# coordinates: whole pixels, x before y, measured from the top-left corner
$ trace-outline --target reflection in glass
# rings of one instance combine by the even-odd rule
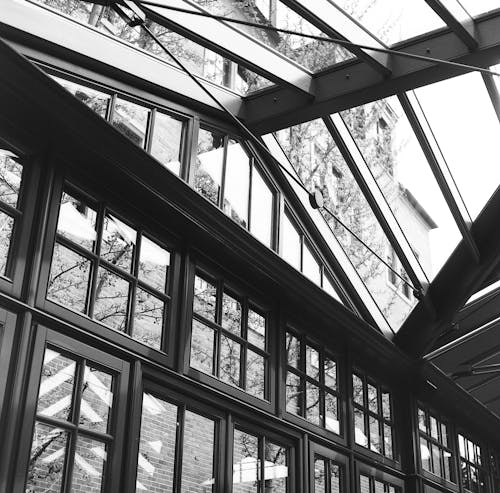
[[[142,289],[137,288],[136,295],[133,330],[132,337],[140,342],[156,349],[160,349],[161,345],[161,339],[164,316],[164,309],[165,305],[163,301]]]
[[[232,385],[238,386],[240,382],[240,363],[241,345],[228,337],[222,334],[220,339],[219,372],[219,378],[223,381]]]
[[[306,409],[305,416],[306,420],[312,423],[317,425],[321,425],[320,400],[320,395],[319,388],[315,385],[311,383],[306,381]]]
[[[80,434],[79,434],[76,444],[74,459],[74,465],[72,473],[72,491],[77,491],[83,488],[86,493],[100,493],[104,488],[104,478],[107,456],[107,446],[103,443]]]
[[[248,349],[247,352],[247,370],[246,376],[247,380],[246,385],[246,391],[256,397],[263,399],[265,398],[265,358]]]
[[[259,486],[259,479],[261,478],[259,452],[258,450],[259,442],[258,438],[254,436],[235,429],[234,431],[233,452],[233,472],[232,489],[233,493],[248,493],[260,491]]]
[[[368,397],[368,404],[369,410],[375,413],[378,413],[378,393],[376,387],[370,384],[369,383],[367,387],[368,391],[367,395]]]
[[[236,335],[241,335],[241,320],[242,312],[241,303],[237,300],[225,292],[223,293],[222,308],[222,327]]]
[[[240,144],[234,141],[229,140],[227,147],[224,193],[224,202],[223,209],[225,213],[242,226],[247,228],[248,224],[248,206],[250,179],[250,161],[248,156]]]
[[[84,371],[84,378],[80,408],[80,425],[90,428],[94,431],[98,431],[103,433],[107,432],[113,401],[113,391],[112,389],[113,377],[109,374],[87,365]]]
[[[295,336],[288,332],[287,331],[286,338],[286,358],[287,364],[295,368],[300,368],[300,341]]]
[[[69,249],[56,242],[54,246],[51,268],[47,292],[47,298],[73,310],[85,313],[87,304],[87,293],[89,282],[90,270],[91,262],[85,258]]]
[[[370,449],[378,453],[382,453],[380,438],[380,434],[379,423],[377,419],[371,416],[369,418],[370,440]]]
[[[248,311],[248,321],[247,340],[252,344],[261,349],[265,350],[266,340],[266,318],[250,308]]]
[[[386,424],[383,425],[384,431],[384,455],[389,458],[393,458],[393,447],[392,432],[392,428]]]
[[[209,374],[214,374],[214,352],[215,334],[214,330],[206,326],[193,318],[192,328],[190,362],[190,366]]]
[[[168,270],[170,263],[170,253],[165,249],[161,247],[156,243],[143,235],[141,239],[141,243],[138,273],[138,278],[142,281],[160,292],[164,292],[166,287],[166,281]]]
[[[314,464],[314,493],[327,493],[326,485],[326,481],[325,462],[323,459],[316,458]]]
[[[278,493],[286,493],[287,489],[288,468],[287,463],[287,450],[285,447],[278,445],[266,440],[265,446],[264,469],[264,491],[270,491]]]
[[[364,415],[362,411],[355,408],[354,411],[355,433],[355,442],[365,447],[369,446],[368,445],[368,439],[366,433]]]
[[[14,219],[10,216],[0,211],[0,274],[6,275],[7,263],[10,250],[14,226]]]
[[[286,411],[298,415],[302,415],[302,409],[301,411],[303,397],[302,392],[301,380],[298,376],[291,372],[287,372],[286,383]]]
[[[420,451],[422,466],[426,471],[432,472],[431,466],[431,462],[430,445],[424,438],[420,437]]]
[[[354,374],[353,375],[353,398],[354,402],[362,406],[364,405],[364,389],[363,382],[361,378]]]
[[[283,223],[282,234],[280,243],[282,247],[282,257],[289,263],[298,270],[301,271],[301,239],[299,234],[286,214],[283,216]]]
[[[209,320],[214,321],[216,317],[216,288],[215,286],[199,276],[195,276],[194,287],[193,312],[203,316]]]
[[[319,381],[319,375],[320,365],[319,352],[315,349],[306,344],[306,374],[311,377]]]
[[[23,170],[23,166],[15,159],[14,155],[7,151],[0,149],[0,201],[1,201],[15,208],[18,206],[18,202]]]
[[[251,193],[250,224],[250,232],[264,244],[272,248],[272,232],[274,200],[274,195],[262,177],[259,170],[254,166],[252,170]]]
[[[325,428],[337,434],[341,433],[340,432],[340,428],[338,408],[338,402],[337,398],[333,395],[329,393],[325,393]]]
[[[155,115],[151,139],[151,154],[162,164],[176,175],[180,175],[182,145],[183,141],[184,124],[183,122],[168,115],[157,111]]]
[[[147,127],[150,113],[148,109],[139,105],[122,99],[118,97],[115,103],[111,124],[119,131],[135,144],[141,147],[144,147]]]
[[[114,265],[130,272],[132,267],[132,259],[137,237],[136,231],[111,214],[107,214],[104,220],[102,235],[101,249],[100,254],[102,258]]]
[[[332,389],[336,389],[336,380],[337,376],[336,371],[336,362],[328,358],[325,358],[324,363],[324,375],[325,385]]]
[[[129,282],[106,269],[100,267],[98,270],[95,294],[94,309],[93,318],[103,323],[113,329],[122,332],[126,331],[129,293]]]

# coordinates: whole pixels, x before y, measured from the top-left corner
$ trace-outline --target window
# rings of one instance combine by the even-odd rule
[[[339,394],[337,386],[337,368],[336,361],[325,351],[310,344],[305,337],[297,335],[293,332],[287,330],[285,343],[286,351],[286,408],[287,412],[303,417],[309,422],[322,427],[337,434],[340,434],[340,417]]]
[[[148,392],[143,393],[139,449],[137,465],[136,491],[165,491],[177,493],[183,491],[205,493],[218,491],[217,479],[215,475],[215,455],[217,424],[214,420],[175,404]],[[174,479],[180,477],[180,482]]]
[[[86,314],[110,328],[128,335],[139,342],[160,350],[165,339],[169,308],[171,299],[168,293],[171,252],[145,232],[126,223],[104,205],[92,202],[73,190],[67,189],[61,198],[58,222],[47,294],[48,299],[74,311]]]
[[[346,491],[345,484],[345,473],[344,466],[331,459],[319,455],[315,455],[314,462],[314,486],[313,493],[338,493]]]
[[[134,143],[141,147],[145,146],[147,128],[150,115],[149,109],[121,98],[117,97],[114,103],[111,119],[112,125]]]
[[[407,301],[411,301],[413,297],[412,287],[410,281],[406,272],[392,247],[389,247],[389,253],[387,257],[387,262],[391,268],[387,268],[388,281],[397,292],[402,295]],[[414,252],[417,258],[418,260],[418,254]]]
[[[106,486],[106,477],[113,441],[113,418],[115,406],[115,376],[100,366],[82,358],[70,354],[48,345],[45,350],[38,396],[38,403],[26,483],[26,491],[34,492],[51,491],[81,491],[100,493]]]
[[[289,489],[289,452],[288,448],[273,441],[264,436],[258,436],[235,428],[234,432],[233,449],[233,469],[232,492],[239,493],[272,491],[274,493],[287,493]]]
[[[360,474],[360,493],[401,493],[402,490],[399,487],[387,482],[378,480],[376,478],[362,474]]]
[[[216,281],[199,272],[194,277],[193,315],[192,324],[190,361],[191,367],[214,376],[226,383],[240,388],[252,395],[261,399],[268,399],[269,350],[268,345],[268,315],[249,298],[234,291],[222,279]]]
[[[352,376],[353,388],[353,402],[355,442],[359,445],[367,448],[390,459],[395,459],[393,428],[392,398],[390,393],[375,383],[367,379],[366,376],[356,372]]]
[[[447,480],[455,482],[454,467],[454,461],[452,447],[449,438],[449,432],[448,425],[439,418],[432,415],[429,411],[418,408],[418,415],[420,442],[420,452],[421,462],[423,469],[443,478]]]
[[[475,493],[480,493],[487,492],[487,465],[485,462],[485,457],[480,446],[461,434],[459,434],[458,439],[460,458],[460,473],[462,484],[464,489]]]

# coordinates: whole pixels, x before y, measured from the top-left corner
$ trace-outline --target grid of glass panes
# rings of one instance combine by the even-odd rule
[[[463,435],[458,434],[458,439],[460,458],[460,474],[463,488],[474,493],[482,493],[488,491],[487,484],[486,456],[483,455],[481,447]]]
[[[124,222],[102,204],[93,203],[74,190],[64,190],[61,200],[47,294],[47,298],[70,309],[87,315],[116,331],[128,334],[134,339],[156,349],[162,348],[170,300],[168,293],[169,282],[170,252],[146,233]]]
[[[390,459],[394,459],[393,413],[392,408],[392,398],[390,392],[382,388],[375,383],[368,380],[366,376],[356,371],[352,376],[353,388],[353,403],[355,443],[367,448]]]
[[[185,120],[156,108],[149,108],[116,95],[103,92],[79,83],[53,76],[54,80],[103,118],[108,119],[114,127],[133,142],[143,148],[161,163],[165,167],[177,175],[181,175],[181,166],[186,124]]]
[[[261,399],[269,398],[267,386],[269,366],[269,357],[267,337],[267,314],[245,296],[240,296],[231,290],[222,280],[216,281],[199,272],[194,277],[193,310],[190,362],[191,367],[214,376],[224,382],[238,387],[250,394]]]
[[[11,273],[10,261],[13,237],[16,223],[20,220],[22,213],[20,209],[20,201],[21,187],[23,175],[23,166],[17,156],[8,150],[0,148],[0,275],[9,277]]]
[[[113,393],[114,379],[113,375],[84,359],[67,354],[55,348],[47,347],[45,351],[38,397],[38,403],[26,483],[26,491],[34,492],[57,491],[84,491],[88,493],[99,493],[104,490],[107,465],[113,442],[112,429]]]
[[[380,481],[371,476],[367,476],[363,474],[360,474],[360,493],[401,493],[401,488],[384,481]]]
[[[314,488],[313,493],[338,493],[346,491],[345,487],[344,478],[345,471],[343,465],[339,464],[332,460],[315,454],[314,465]]]
[[[196,191],[220,208],[230,217],[243,227],[247,229],[257,238],[267,246],[273,248],[273,234],[274,194],[263,175],[241,143],[216,130],[201,127],[199,131],[197,153],[193,163],[192,178],[192,185]]]
[[[324,350],[311,345],[306,338],[288,330],[286,334],[285,348],[286,352],[286,411],[304,418],[309,422],[322,427],[337,434],[340,434],[340,407],[337,383],[337,368],[336,361]]]
[[[453,451],[447,424],[427,411],[419,408],[418,413],[420,452],[421,462],[423,469],[450,481],[455,481]]]
[[[139,448],[137,465],[136,492],[168,492],[177,493],[182,491],[206,493],[218,490],[214,459],[215,455],[217,424],[214,420],[172,403],[149,392],[143,392]]]
[[[233,470],[232,493],[243,493],[262,492],[285,493],[289,492],[289,452],[288,448],[271,440],[264,436],[258,436],[235,428],[233,440]]]

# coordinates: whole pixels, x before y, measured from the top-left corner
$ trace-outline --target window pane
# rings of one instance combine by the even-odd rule
[[[136,242],[137,235],[136,231],[109,213],[105,218],[103,227],[101,249],[100,253],[102,258],[114,265],[130,272],[132,267],[132,259]]]
[[[67,443],[68,439],[67,434],[64,430],[36,422],[35,425],[27,478],[26,491],[35,493],[56,492],[60,492],[62,487],[63,479],[64,465],[67,452]]]
[[[324,377],[325,385],[330,388],[336,390],[336,381],[337,377],[336,368],[336,362],[328,358],[325,358],[324,365]]]
[[[95,239],[96,241],[96,226],[97,214],[96,210],[81,200],[77,199],[66,193],[63,193],[59,212],[57,231],[58,233],[85,248],[89,250],[93,250]]]
[[[289,263],[299,271],[301,268],[301,242],[299,233],[297,231],[286,214],[284,215],[282,224],[283,226],[281,237],[281,241],[282,257]]]
[[[431,465],[431,458],[430,447],[428,443],[424,438],[420,437],[420,451],[422,466],[425,470],[432,472]]]
[[[390,394],[386,392],[382,392],[381,396],[382,398],[382,413],[384,418],[388,420],[391,420],[391,401]]]
[[[426,433],[426,415],[424,410],[418,409],[418,413],[419,429],[425,433]]]
[[[100,267],[98,271],[95,293],[94,313],[93,318],[101,322],[115,330],[122,332],[126,331],[129,290],[129,282],[106,269]]]
[[[66,420],[70,420],[71,416],[72,403],[74,388],[76,364],[75,361],[53,350],[46,348],[45,353],[41,376],[41,380],[38,397],[38,404],[37,413],[48,417]]]
[[[443,422],[441,425],[441,441],[444,446],[448,446],[448,431],[447,427]]]
[[[192,326],[190,365],[192,367],[210,374],[214,374],[214,363],[213,361],[214,353],[215,331],[198,321],[193,319]]]
[[[105,119],[110,99],[109,95],[73,82],[57,77],[53,76],[53,79],[57,82],[69,92],[78,99],[100,116]]]
[[[216,287],[212,284],[198,276],[195,276],[194,287],[193,311],[214,322],[216,318]]]
[[[356,443],[366,447],[368,446],[368,439],[366,435],[364,416],[363,412],[357,409],[354,409],[355,427],[355,439]]]
[[[213,132],[200,128],[199,133],[197,155],[194,168],[194,189],[217,206],[218,204],[221,184],[222,182],[222,170],[224,155],[224,135],[217,132]]]
[[[266,184],[257,168],[254,166],[252,172],[251,208],[250,211],[250,230],[252,234],[267,246],[272,247],[272,233],[273,215],[274,195]]]
[[[315,349],[307,345],[306,346],[306,374],[311,377],[319,381],[319,373],[320,365],[319,356],[319,352]]]
[[[240,144],[234,141],[230,140],[227,147],[226,168],[223,211],[239,224],[247,229],[248,226],[248,205],[249,191],[250,169],[250,161],[248,156]]]
[[[291,333],[287,332],[286,337],[286,356],[287,364],[295,368],[300,368],[300,341],[294,336]]]
[[[330,276],[325,273],[324,272],[322,286],[325,291],[326,292],[331,296],[338,301],[342,303],[342,302],[336,289],[333,284],[333,281],[331,280]]]
[[[378,413],[378,393],[377,388],[370,384],[368,384],[368,402],[369,410],[375,413]]]
[[[151,154],[162,164],[176,175],[180,174],[181,149],[184,125],[182,121],[176,119],[166,114],[157,111],[155,115],[154,124],[152,131],[152,135]]]
[[[360,493],[370,493],[370,481],[369,477],[362,475],[360,475]]]
[[[0,149],[0,200],[9,205],[15,208],[18,206],[19,193],[22,179],[23,166],[14,159],[8,152]]]
[[[113,401],[113,391],[112,389],[113,377],[109,374],[89,366],[85,366],[84,375],[84,383],[82,393],[82,399],[80,405],[80,425],[90,428],[94,431],[105,433],[108,431],[108,424],[110,417]]]
[[[112,125],[136,145],[143,147],[145,142],[146,129],[147,127],[149,116],[149,110],[146,108],[117,97],[114,108]]]
[[[379,423],[376,418],[370,416],[369,420],[370,432],[370,449],[378,453],[382,453],[380,437]]]
[[[384,424],[384,455],[389,458],[393,458],[393,445],[392,432],[392,428],[386,424]]]
[[[288,468],[287,463],[287,449],[269,441],[266,441],[265,446],[264,477],[264,490],[279,493],[286,493],[287,489]]]
[[[439,449],[436,445],[432,444],[431,445],[431,451],[433,466],[433,471],[436,475],[441,476],[441,461],[440,463],[441,454]]]
[[[146,345],[157,349],[161,348],[162,333],[165,303],[163,301],[144,290],[137,288],[136,295],[136,299],[132,337]]]
[[[168,270],[170,263],[170,253],[153,241],[143,235],[141,241],[140,256],[139,260],[138,277],[141,281],[149,285],[159,291],[164,292],[166,287],[166,282]]]
[[[353,375],[353,398],[354,402],[358,404],[363,406],[364,404],[364,389],[363,382],[361,378],[354,374]]]
[[[259,490],[258,481],[261,476],[260,471],[260,461],[258,455],[258,438],[235,429],[234,432],[233,455],[233,484],[232,489],[233,493],[257,493]]]
[[[267,349],[266,348],[266,321],[265,317],[251,309],[248,309],[248,324],[247,339],[250,343],[263,350]]]
[[[337,434],[341,433],[340,432],[340,427],[338,409],[338,402],[337,397],[329,393],[325,393],[325,428]]]
[[[303,264],[302,269],[304,274],[311,280],[319,286],[321,285],[321,270],[320,266],[314,257],[306,243],[304,244],[303,255]]]
[[[317,425],[321,425],[320,400],[320,394],[319,389],[316,385],[306,382],[306,413],[305,418],[310,422]]]
[[[72,491],[83,491],[90,493],[101,493],[104,483],[104,478],[107,455],[107,446],[103,443],[84,436],[79,434],[77,440],[75,451],[73,472],[72,473]]]
[[[73,310],[85,313],[87,304],[87,295],[91,263],[90,261],[56,242],[54,246],[51,269],[47,293],[47,298]]]
[[[326,483],[325,460],[316,458],[314,464],[314,493],[327,493]]]
[[[247,392],[261,399],[265,398],[265,358],[259,355],[250,350],[247,350],[247,368],[246,379],[247,377],[246,388]]]
[[[220,368],[219,377],[222,381],[239,387],[240,381],[240,363],[241,345],[224,335],[221,335],[220,348]]]
[[[337,465],[331,461],[330,462],[330,479],[331,493],[341,493],[341,476],[342,472],[340,466]]]
[[[143,393],[143,402],[137,472],[136,489],[138,493],[142,491],[161,491],[165,493],[173,493],[173,479],[175,456],[177,421],[177,407],[148,393]]]
[[[187,410],[185,414],[184,431],[183,456],[182,469],[182,491],[190,493],[207,493],[210,491],[218,491],[214,476],[214,457],[215,435],[215,425],[214,421]]]
[[[431,437],[437,440],[438,440],[439,436],[438,435],[438,424],[436,419],[432,416],[430,416],[430,431]]]
[[[222,307],[222,327],[233,333],[237,335],[241,335],[241,320],[242,312],[241,303],[237,300],[231,296],[224,292],[223,294]]]
[[[286,411],[298,415],[302,415],[301,408],[301,404],[303,399],[302,392],[301,382],[300,377],[290,372],[287,372],[286,385]]]

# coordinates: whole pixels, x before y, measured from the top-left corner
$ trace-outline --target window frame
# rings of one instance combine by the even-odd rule
[[[398,489],[395,493],[404,493],[406,492],[404,476],[399,477],[384,471],[384,470],[369,465],[360,461],[356,461],[355,464],[356,491],[360,491],[360,481],[361,475],[369,477],[370,481],[370,493],[374,493],[372,485],[372,480],[388,484]]]
[[[312,493],[318,493],[315,489],[315,461],[318,456],[325,460],[333,461],[334,463],[342,468],[341,477],[341,488],[340,493],[347,493],[351,491],[350,461],[348,456],[341,453],[332,448],[321,445],[315,442],[311,441],[309,445],[309,491]]]
[[[483,473],[485,480],[485,484],[484,488],[480,493],[491,493],[491,485],[492,475],[490,471],[488,448],[484,445],[483,440],[478,440],[473,433],[465,430],[461,427],[457,426],[455,431],[456,443],[456,460],[458,467],[457,481],[461,490],[465,493],[472,493],[473,490],[469,489],[464,486],[464,479],[462,473],[462,465],[464,462],[467,466],[467,470],[469,473],[471,467],[474,467],[478,473]],[[475,448],[477,447],[481,454],[481,466],[469,459],[469,450],[464,441],[465,450],[467,457],[462,457],[460,450],[460,436],[466,441],[472,442]],[[477,455],[475,451],[473,455]]]

